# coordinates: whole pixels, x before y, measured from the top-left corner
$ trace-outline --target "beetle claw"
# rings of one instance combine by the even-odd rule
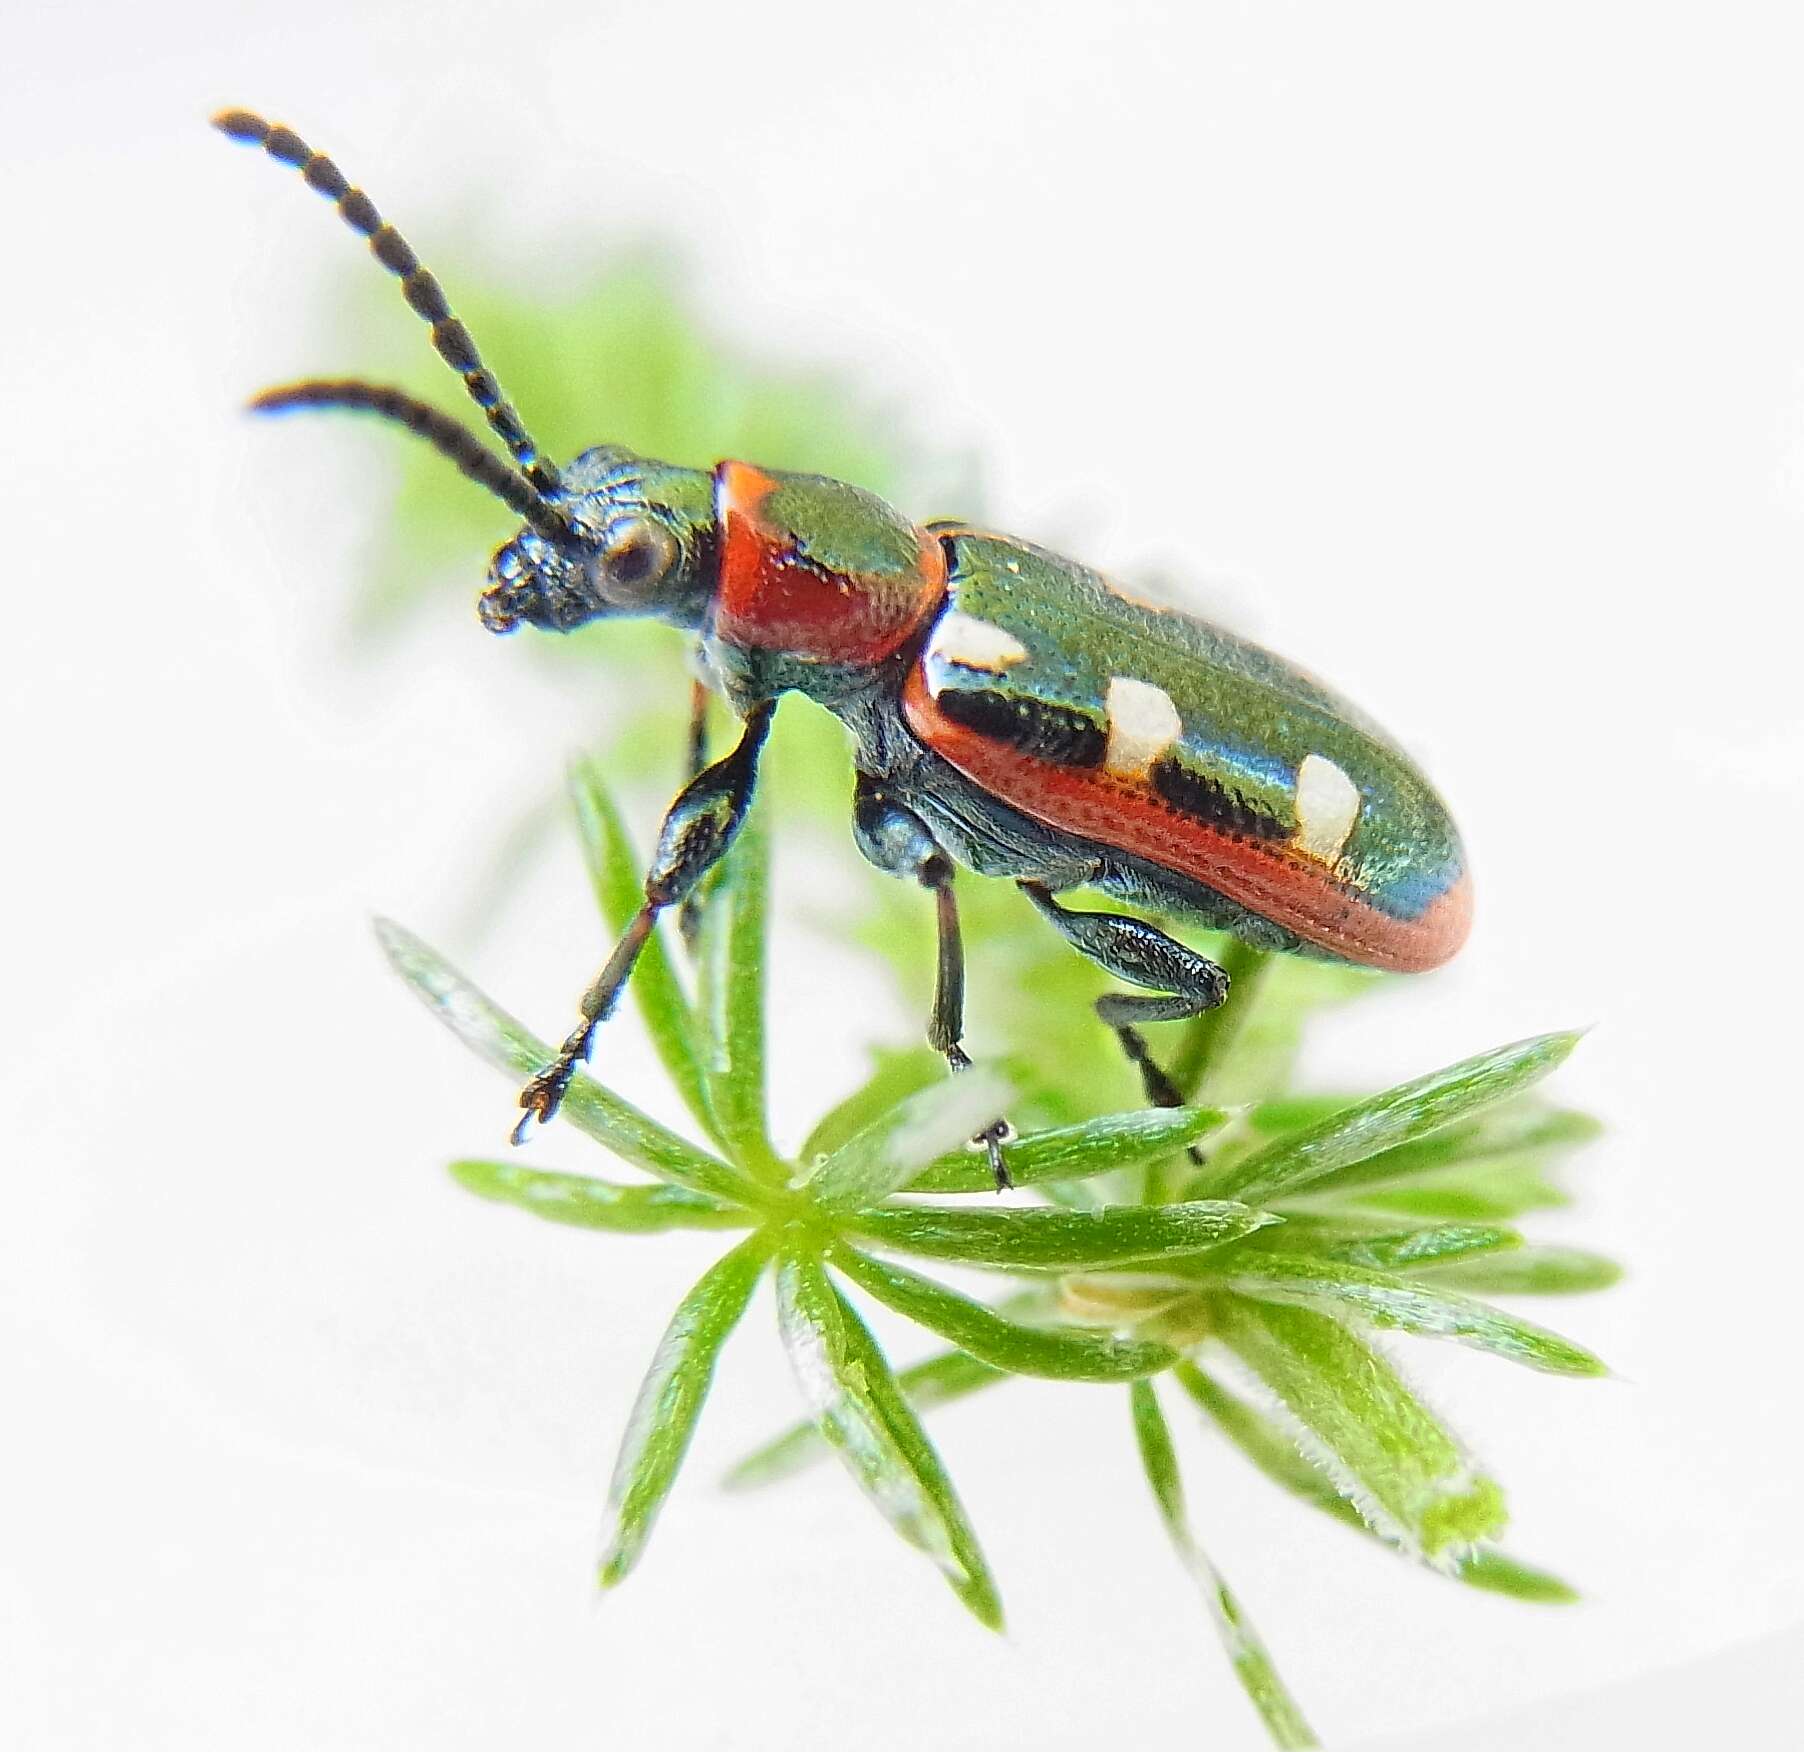
[[[1014,1184],[1008,1172],[1002,1146],[1017,1134],[1006,1119],[998,1119],[971,1140],[972,1146],[985,1148],[998,1193],[1012,1189]]]
[[[531,1080],[520,1092],[519,1104],[524,1111],[511,1132],[511,1141],[516,1147],[522,1145],[536,1127],[546,1125],[557,1114],[575,1068],[574,1061],[560,1059]]]

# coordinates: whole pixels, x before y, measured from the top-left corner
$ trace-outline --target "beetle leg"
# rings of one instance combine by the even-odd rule
[[[603,969],[580,1000],[581,1021],[568,1037],[554,1060],[524,1087],[518,1101],[524,1112],[513,1133],[515,1143],[523,1142],[534,1120],[545,1124],[555,1115],[578,1065],[588,1057],[595,1033],[612,1012],[662,911],[685,900],[726,853],[744,821],[754,794],[758,760],[775,707],[769,700],[756,705],[747,716],[738,744],[729,754],[700,772],[684,787],[666,814],[644,886],[645,901],[625,930]]]
[[[707,763],[707,720],[711,691],[705,679],[699,673],[692,678],[689,725],[688,730],[686,780],[693,780],[703,771]]]
[[[1142,920],[1123,915],[1075,911],[1061,906],[1043,883],[1022,880],[1018,885],[1044,917],[1081,953],[1114,976],[1167,995],[1106,994],[1095,1001],[1098,1017],[1114,1030],[1126,1056],[1139,1072],[1149,1103],[1165,1108],[1185,1105],[1184,1097],[1152,1056],[1135,1023],[1186,1019],[1219,1006],[1227,997],[1229,977],[1221,967]]]
[[[965,980],[965,965],[951,861],[920,819],[895,800],[880,782],[862,773],[856,776],[854,800],[854,839],[864,857],[883,873],[914,879],[935,896],[938,946],[935,991],[927,1029],[928,1042],[956,1073],[972,1064],[962,1045]],[[1011,1128],[998,1119],[972,1141],[985,1147],[999,1191],[1011,1185],[1001,1147]]]
[[[693,676],[687,739],[685,782],[692,782],[705,770],[707,759],[708,711],[711,691],[700,673]],[[686,949],[693,957],[699,941],[703,907],[702,896],[698,888],[683,900],[678,912],[678,929]]]

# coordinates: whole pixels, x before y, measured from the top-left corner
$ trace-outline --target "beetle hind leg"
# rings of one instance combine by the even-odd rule
[[[1138,1024],[1189,1019],[1219,1006],[1228,997],[1229,979],[1226,970],[1151,925],[1127,915],[1076,911],[1062,906],[1043,883],[1022,880],[1018,886],[1053,927],[1082,954],[1115,977],[1150,989],[1148,995],[1109,993],[1095,1000],[1098,1017],[1114,1032],[1127,1058],[1139,1073],[1149,1104],[1161,1107],[1183,1107],[1187,1100],[1153,1056]],[[1190,1155],[1200,1163],[1200,1154],[1192,1147]]]
[[[861,773],[857,775],[854,799],[854,838],[864,858],[886,874],[912,878],[934,895],[937,927],[937,957],[935,990],[927,1027],[927,1040],[956,1074],[972,1064],[962,1045],[965,983],[965,961],[950,859],[921,820],[894,799],[881,782]],[[1002,1146],[1012,1131],[1006,1121],[998,1118],[971,1141],[984,1148],[999,1191],[1011,1186]]]

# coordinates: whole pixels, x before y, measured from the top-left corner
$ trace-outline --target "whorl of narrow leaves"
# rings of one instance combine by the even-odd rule
[[[1089,1098],[1101,1032],[1031,1010],[1029,1039],[956,1078],[926,1049],[880,1054],[867,1081],[824,1113],[792,1161],[773,1146],[765,1110],[765,841],[756,815],[708,888],[696,966],[686,967],[654,932],[633,985],[639,1014],[704,1147],[659,1124],[585,1072],[572,1081],[561,1116],[651,1181],[632,1185],[478,1156],[451,1165],[464,1189],[560,1225],[612,1232],[750,1231],[697,1281],[666,1326],[627,1422],[611,1482],[598,1577],[611,1588],[634,1568],[686,1455],[726,1340],[773,1265],[779,1330],[811,1417],[740,1462],[729,1484],[769,1483],[832,1451],[896,1533],[927,1556],[981,1623],[1000,1628],[1001,1604],[981,1547],[920,1414],[1024,1375],[1127,1389],[1139,1456],[1169,1538],[1203,1594],[1237,1677],[1279,1747],[1316,1744],[1241,1606],[1190,1530],[1173,1442],[1152,1383],[1174,1375],[1212,1432],[1287,1495],[1466,1585],[1542,1603],[1574,1598],[1567,1585],[1490,1547],[1506,1521],[1502,1493],[1368,1335],[1374,1329],[1449,1340],[1551,1373],[1594,1377],[1604,1366],[1584,1347],[1479,1300],[1472,1293],[1572,1294],[1614,1281],[1611,1262],[1574,1249],[1528,1245],[1509,1221],[1566,1196],[1552,1176],[1556,1158],[1593,1135],[1591,1122],[1525,1093],[1572,1049],[1572,1034],[1527,1040],[1367,1098],[1284,1095],[1304,1011],[1362,984],[1357,977],[1235,950],[1237,997],[1258,991],[1267,1011],[1187,1026],[1172,1059],[1180,1085],[1247,1104],[1113,1112]],[[549,1061],[549,1050],[420,941],[386,923],[377,928],[390,962],[440,1021],[517,1086]],[[598,905],[617,932],[640,906],[638,862],[598,769],[579,762],[569,784]],[[897,1372],[890,1365],[842,1284],[954,1346]],[[993,1304],[896,1262],[896,1254],[1008,1274],[1016,1290]],[[1001,1203],[974,1131],[1025,1108],[1029,1127],[1007,1147],[1017,1198]],[[1212,1370],[1237,1364],[1263,1402],[1237,1395]],[[1068,1082],[1061,1054],[1079,1054],[1085,1067]]]

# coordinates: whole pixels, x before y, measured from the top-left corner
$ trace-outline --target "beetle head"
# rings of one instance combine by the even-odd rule
[[[349,228],[367,240],[372,256],[397,279],[408,306],[427,324],[434,348],[459,379],[512,461],[504,460],[461,423],[400,388],[352,379],[312,379],[267,390],[250,404],[259,412],[342,408],[376,415],[410,431],[524,519],[524,527],[495,554],[479,608],[489,629],[504,633],[523,623],[564,632],[606,615],[648,615],[692,627],[701,625],[714,570],[716,542],[712,475],[641,458],[615,445],[590,450],[561,471],[541,450],[481,358],[467,329],[455,316],[437,280],[362,190],[352,186],[334,162],[289,130],[248,111],[229,110],[213,118],[221,132],[300,172],[308,186],[330,199]]]
[[[700,626],[712,586],[715,557],[713,483],[711,474],[642,458],[620,447],[605,446],[584,453],[562,471],[560,492],[550,502],[557,520],[529,522],[495,554],[478,608],[486,627],[503,634],[522,624],[563,632],[607,616],[648,616],[691,628]]]

